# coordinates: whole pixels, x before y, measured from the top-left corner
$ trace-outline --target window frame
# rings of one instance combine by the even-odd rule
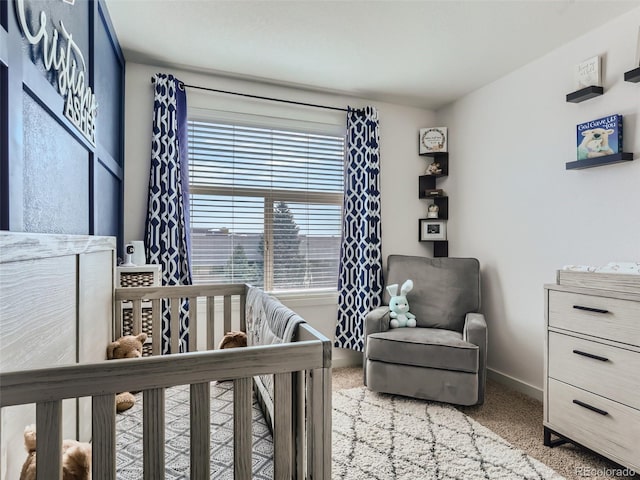
[[[338,279],[336,274],[335,287],[287,289],[274,289],[274,279],[273,216],[275,202],[281,201],[302,204],[334,205],[340,207],[340,235],[342,235],[342,219],[344,196],[344,183],[342,192],[322,192],[302,190],[242,187],[231,186],[227,187],[194,185],[189,181],[189,195],[256,197],[264,199],[263,219],[264,231],[264,257],[263,290],[285,297],[297,298],[304,292],[333,295],[337,290]],[[187,117],[188,121],[208,122],[255,128],[278,129],[305,134],[313,134],[342,137],[345,141],[346,150],[346,129],[344,125],[314,122],[276,117],[219,111],[199,108],[190,108]],[[301,124],[309,128],[300,128]]]

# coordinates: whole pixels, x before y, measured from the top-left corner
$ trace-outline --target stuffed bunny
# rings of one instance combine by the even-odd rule
[[[390,328],[411,327],[415,327],[416,325],[415,315],[409,312],[409,306],[406,294],[413,289],[413,282],[409,279],[403,283],[399,297],[397,294],[398,284],[389,285],[386,288],[391,297],[389,304],[391,321],[390,322]]]

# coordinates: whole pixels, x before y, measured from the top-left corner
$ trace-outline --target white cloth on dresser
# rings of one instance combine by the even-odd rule
[[[599,267],[582,265],[567,265],[563,266],[562,270],[583,272],[604,273],[608,273],[631,274],[640,275],[640,262],[609,262],[607,265]]]

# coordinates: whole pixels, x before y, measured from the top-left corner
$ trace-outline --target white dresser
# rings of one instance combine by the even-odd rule
[[[544,402],[544,444],[554,446],[568,440],[590,449],[625,467],[640,472],[640,276],[575,272],[558,272],[558,284],[545,286],[545,312],[546,322]],[[560,438],[552,441],[552,435]]]

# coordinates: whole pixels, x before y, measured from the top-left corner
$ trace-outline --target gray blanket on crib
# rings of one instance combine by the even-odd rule
[[[300,316],[260,289],[255,287],[249,287],[247,293],[245,314],[247,339],[248,345],[268,345],[291,342],[297,329],[298,325],[305,322]],[[264,413],[270,426],[273,427],[273,375],[262,375],[255,378],[255,385],[259,391],[264,409]]]
[[[303,319],[294,312],[260,289],[255,287],[248,287],[246,302],[246,324],[248,340],[248,345],[267,345],[291,342],[298,324],[305,323]]]

